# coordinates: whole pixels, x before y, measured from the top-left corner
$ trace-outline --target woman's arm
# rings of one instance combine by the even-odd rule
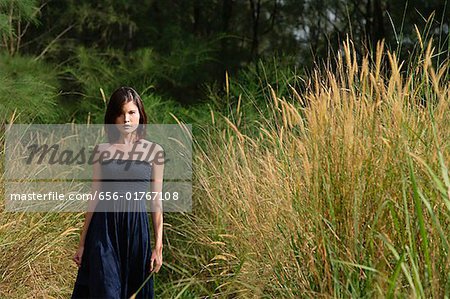
[[[84,246],[87,233],[94,211],[98,201],[98,197],[95,197],[91,200],[89,200],[87,213],[85,213],[84,222],[77,251],[74,256],[73,259],[78,266],[82,265],[81,264],[82,256],[84,250]],[[91,192],[92,196],[95,196],[97,190],[100,190],[100,165],[97,160],[93,160],[96,161],[93,166],[93,178],[91,188]]]
[[[162,193],[163,185],[164,163],[164,152],[162,147],[158,146],[156,150],[157,150],[156,158],[154,159],[152,164],[153,166],[152,172],[151,189],[152,192],[158,192],[153,194],[157,194],[151,202],[151,209],[153,228],[155,241],[155,245],[152,254],[150,269],[150,271],[158,272],[162,264],[163,233],[163,219],[162,202],[160,194]]]

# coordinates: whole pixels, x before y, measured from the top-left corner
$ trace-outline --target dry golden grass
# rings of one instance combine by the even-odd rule
[[[432,43],[424,47],[415,64],[400,63],[395,55],[379,44],[374,55],[357,59],[351,42],[347,42],[334,70],[316,71],[306,84],[306,91],[300,92],[293,89],[290,98],[279,98],[272,88],[269,97],[270,117],[261,115],[256,134],[251,134],[240,120],[245,111],[239,109],[246,97],[239,98],[237,115],[225,119],[226,129],[209,128],[204,145],[196,144],[194,155],[194,210],[192,214],[172,214],[167,216],[165,255],[165,269],[157,283],[159,295],[169,298],[227,298],[370,297],[442,297],[450,295],[450,259],[449,255],[450,229],[450,184],[445,164],[449,159],[450,113],[448,73],[447,64],[434,69],[432,65],[433,50]],[[13,295],[66,298],[70,293],[76,270],[70,259],[76,244],[82,221],[81,214],[12,214],[2,212],[0,223],[0,257],[1,281],[0,296]],[[211,110],[213,124],[220,118]]]
[[[339,58],[336,71],[316,72],[304,94],[293,90],[291,99],[279,98],[271,89],[271,105],[275,122],[269,122],[262,118],[258,136],[249,136],[235,123],[226,118],[228,129],[216,132],[208,145],[197,149],[194,164],[196,169],[195,216],[189,228],[195,238],[189,242],[193,247],[209,248],[202,256],[209,257],[191,283],[202,284],[213,280],[214,290],[209,295],[253,297],[339,297],[358,296],[381,297],[394,295],[442,297],[450,291],[448,245],[450,210],[444,203],[450,199],[438,191],[426,165],[434,171],[443,186],[450,187],[445,180],[445,167],[439,163],[438,156],[441,151],[445,162],[449,157],[448,141],[450,117],[448,73],[445,65],[436,71],[431,66],[432,49],[431,42],[415,68],[402,73],[403,64],[380,43],[371,63],[369,55],[358,63],[351,42],[344,44],[343,59]],[[419,186],[414,188],[408,162],[410,158],[413,163],[413,175]],[[414,200],[414,190],[424,193],[424,199]],[[417,213],[419,202],[423,220]],[[186,264],[194,260],[179,258]],[[390,73],[382,66],[387,62]],[[433,122],[437,132],[433,136]]]

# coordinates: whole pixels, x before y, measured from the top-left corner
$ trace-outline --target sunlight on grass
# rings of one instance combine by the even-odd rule
[[[316,70],[304,85],[303,91],[292,88],[290,98],[280,97],[270,85],[266,96],[269,115],[261,113],[259,120],[251,124],[244,122],[246,110],[240,107],[251,104],[245,96],[240,96],[236,115],[227,115],[220,126],[220,114],[210,110],[215,126],[210,127],[196,140],[194,156],[194,210],[192,214],[180,213],[167,215],[163,270],[155,284],[162,298],[235,297],[297,298],[302,297],[450,297],[450,182],[448,172],[450,124],[449,81],[448,64],[435,65],[433,44],[424,45],[422,52],[409,62],[399,62],[394,53],[384,49],[383,43],[379,43],[375,52],[358,58],[351,42],[346,41],[333,69]],[[6,213],[2,212],[0,223],[0,245],[1,297],[14,294],[67,298],[77,271],[70,259],[75,249],[82,223],[82,214]]]

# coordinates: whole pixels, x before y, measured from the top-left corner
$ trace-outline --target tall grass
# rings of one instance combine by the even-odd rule
[[[386,51],[380,42],[375,52],[358,60],[351,42],[346,42],[334,69],[317,70],[307,83],[304,93],[293,89],[289,98],[279,98],[273,89],[268,93],[267,104],[273,115],[262,115],[256,124],[257,132],[239,123],[243,110],[227,118],[228,128],[207,131],[205,138],[213,137],[208,144],[196,147],[195,162],[194,215],[179,215],[168,233],[170,267],[179,279],[172,282],[173,287],[164,289],[167,296],[190,297],[193,292],[196,296],[225,297],[229,296],[287,298],[310,297],[450,297],[450,260],[449,256],[450,226],[450,187],[447,164],[449,156],[450,117],[448,71],[446,62],[433,69],[434,50],[431,41],[416,60],[407,65],[398,61],[394,52]],[[242,97],[243,106],[248,98]]]
[[[253,103],[244,94],[232,110],[236,113],[225,118],[211,110],[212,123],[196,141],[194,156],[194,205],[192,213],[166,214],[163,270],[155,278],[158,296],[162,298],[213,298],[386,297],[450,297],[450,182],[448,172],[450,121],[448,62],[436,66],[432,43],[426,44],[414,63],[404,64],[380,43],[375,51],[358,60],[351,42],[346,42],[334,69],[316,70],[304,85],[303,91],[292,88],[288,97],[281,97],[269,86],[263,111],[259,119],[251,124],[244,123],[246,111],[241,108]],[[79,231],[82,226],[82,214],[5,213],[0,219],[0,296],[69,297],[77,269],[70,259],[75,250]]]
[[[1,178],[0,191],[2,195],[0,205],[0,298],[67,298],[74,281],[74,270],[71,266],[71,258],[74,252],[73,248],[78,241],[79,231],[82,219],[82,213],[75,214],[71,213],[13,212],[6,212],[4,198],[5,191],[4,162],[5,154],[4,150],[5,137],[3,130],[0,139],[2,146],[0,150],[0,164]],[[12,124],[15,119],[13,115],[7,122]],[[4,131],[5,124],[1,124]]]

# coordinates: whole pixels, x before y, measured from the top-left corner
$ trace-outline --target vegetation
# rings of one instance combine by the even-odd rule
[[[158,280],[158,291],[165,297],[189,298],[206,296],[281,297],[286,298],[328,296],[339,297],[386,296],[443,297],[450,293],[449,260],[450,186],[446,162],[448,158],[449,89],[447,64],[432,68],[433,44],[425,45],[414,68],[410,65],[404,73],[394,53],[384,51],[382,42],[373,57],[367,56],[358,64],[350,41],[344,46],[344,57],[338,58],[336,70],[316,71],[301,93],[292,88],[289,97],[280,98],[270,86],[265,94],[266,106],[271,115],[261,113],[258,121],[242,123],[246,116],[243,103],[252,101],[252,97],[242,96],[234,112],[224,119],[224,126],[211,126],[198,138],[205,141],[203,146],[196,146],[194,158],[195,172],[193,213],[168,214],[165,254],[166,269]],[[1,222],[3,295],[21,292],[63,297],[70,292],[71,283],[75,270],[66,266],[77,239],[82,219],[81,214],[28,214],[4,213]],[[386,59],[390,72],[385,71]]]
[[[122,1],[66,1],[67,6],[54,2],[0,0],[0,28],[3,44],[0,60],[0,95],[2,123],[101,123],[108,94],[119,85],[133,85],[142,94],[151,123],[192,123],[194,131],[193,209],[191,213],[165,213],[164,265],[161,272],[155,275],[156,292],[160,298],[242,298],[393,297],[450,298],[450,181],[448,169],[450,127],[449,44],[447,8],[433,2],[409,1],[408,5],[380,0],[366,1],[250,1],[247,6],[235,1],[154,1],[148,6],[131,6]],[[0,297],[36,297],[66,298],[70,296],[77,269],[71,258],[75,251],[83,221],[83,213],[10,213],[0,204]],[[296,13],[303,17],[302,26],[311,36],[303,36],[313,47],[313,57],[306,54],[309,50],[290,39]],[[326,3],[334,13],[323,16],[319,14]],[[246,34],[246,42],[238,43],[232,36]],[[220,18],[211,13],[221,3]],[[170,12],[179,16],[170,22],[165,16]],[[337,44],[323,42],[323,38],[332,36]],[[239,24],[249,11],[254,18]],[[39,31],[39,23],[50,30],[46,34]],[[439,8],[440,16],[429,12],[432,7]],[[360,16],[373,21],[365,26]],[[387,4],[397,6],[388,14]],[[344,33],[349,33],[345,42],[339,41]],[[0,191],[5,192],[3,173]],[[330,34],[322,36],[318,32],[325,29]],[[373,19],[381,8],[381,19]],[[0,142],[3,146],[5,137],[2,131]],[[278,47],[287,51],[274,53]],[[144,19],[151,12],[152,20]]]

